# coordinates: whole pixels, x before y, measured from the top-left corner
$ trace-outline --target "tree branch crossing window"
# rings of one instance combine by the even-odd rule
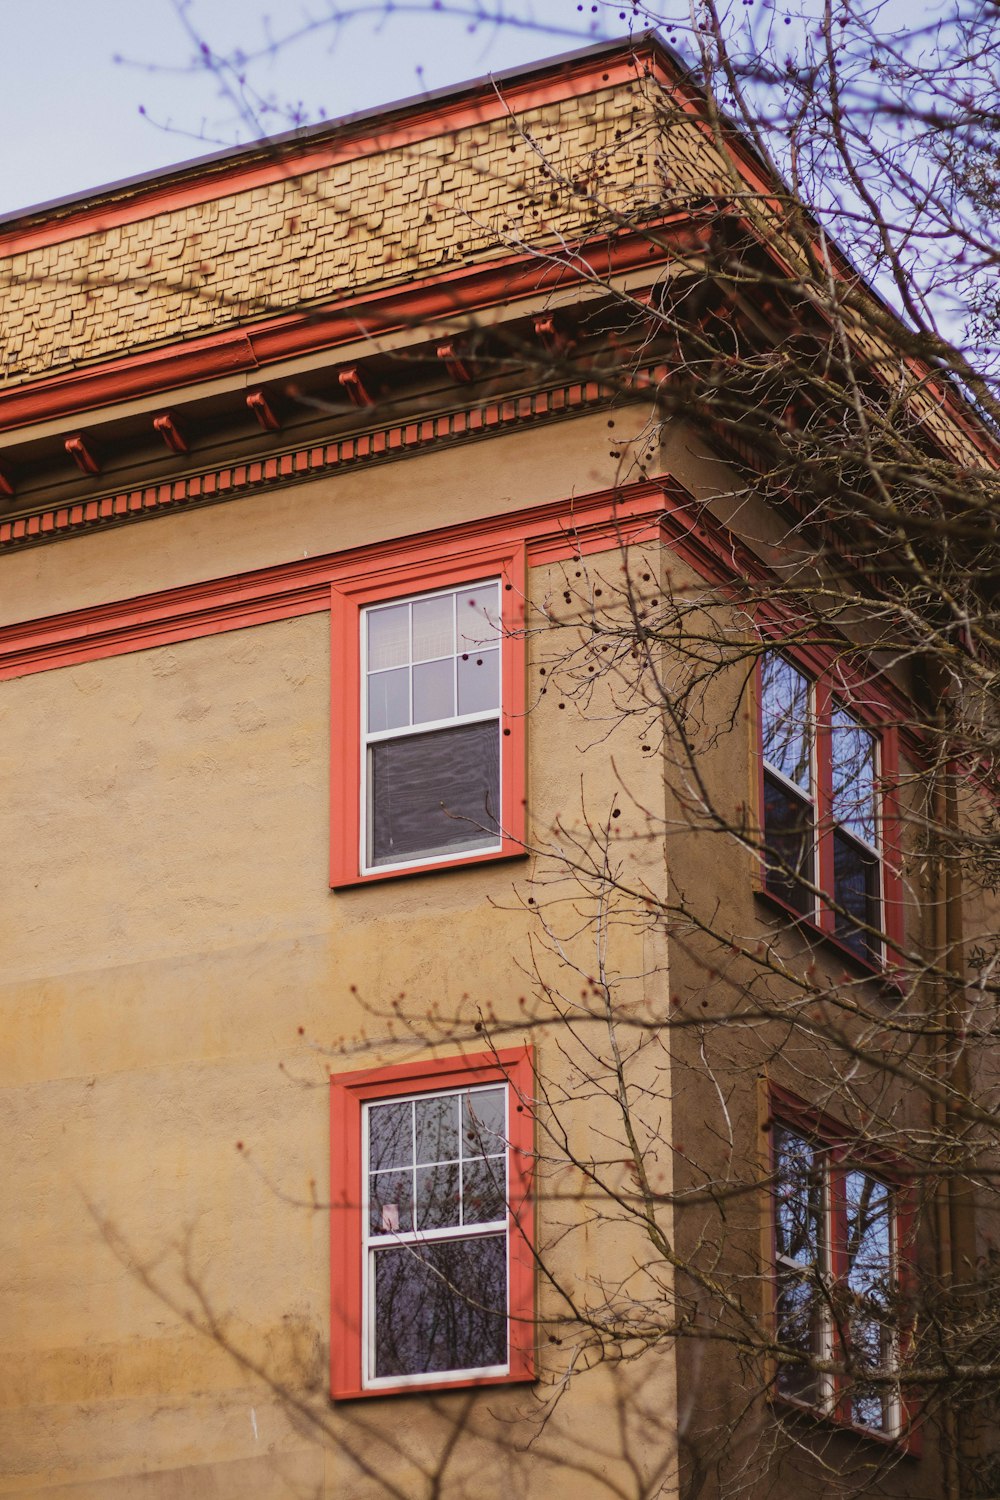
[[[824,684],[816,684],[781,654],[770,652],[763,657],[760,682],[765,862],[765,888],[797,913],[827,929],[860,958],[875,963],[882,958],[883,876],[879,836],[879,738],[850,710],[835,699]],[[819,902],[818,891],[828,892],[829,904]]]

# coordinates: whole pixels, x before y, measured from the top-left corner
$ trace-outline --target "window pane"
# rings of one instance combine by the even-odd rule
[[[505,1148],[505,1129],[504,1088],[474,1091],[464,1095],[462,1109],[463,1157],[472,1157],[498,1153]]]
[[[423,663],[413,666],[413,720],[415,724],[454,717],[455,707],[454,657],[443,660]]]
[[[767,889],[780,897],[801,915],[812,916],[814,909],[814,898],[807,886],[813,884],[813,859],[814,837],[812,804],[800,799],[784,785],[765,773],[764,780],[764,831]]]
[[[777,1382],[780,1392],[816,1404],[823,1396],[823,1378],[812,1365],[826,1353],[827,1302],[825,1276],[827,1259],[825,1236],[825,1164],[822,1155],[805,1137],[781,1127],[775,1127],[774,1144],[775,1183],[774,1192],[775,1249],[778,1257],[776,1314],[778,1339],[790,1353],[801,1355],[803,1363],[778,1363]],[[794,1261],[798,1270],[787,1264]]]
[[[409,668],[403,668],[371,674],[368,679],[368,731],[372,732],[403,727],[410,723],[409,696]]]
[[[774,1190],[776,1245],[777,1255],[805,1266],[823,1267],[823,1188],[822,1165],[816,1150],[806,1139],[781,1127],[775,1127],[775,1181]]]
[[[462,1168],[463,1218],[465,1224],[491,1223],[504,1219],[506,1212],[506,1155],[496,1157],[465,1162]]]
[[[458,714],[468,714],[485,711],[500,706],[500,654],[498,649],[468,652],[459,657],[457,665],[458,683]]]
[[[483,1369],[507,1364],[507,1296],[506,1235],[492,1235],[430,1244],[387,1247],[374,1252],[375,1377]]]
[[[879,882],[879,863],[877,857],[845,834],[835,830],[833,837],[834,853],[834,900],[847,914],[836,913],[835,930],[838,937],[859,956],[866,959],[878,957],[880,945],[875,934],[860,930],[860,923],[872,928],[877,932],[880,922],[878,886]]]
[[[413,1175],[411,1170],[372,1172],[369,1179],[369,1225],[371,1234],[405,1232],[413,1229],[412,1214]]]
[[[809,681],[781,656],[771,653],[763,658],[761,672],[763,749],[764,759],[787,778],[808,793],[811,788],[811,740],[809,722]]]
[[[446,852],[496,847],[498,842],[497,811],[499,807],[499,725],[495,720],[386,741],[370,747],[371,821],[370,864],[379,865]]]
[[[892,1291],[892,1203],[891,1194],[885,1184],[865,1173],[854,1170],[846,1175],[847,1221],[847,1280],[851,1291],[882,1307],[889,1307]]]
[[[409,660],[409,604],[403,603],[367,611],[367,662],[369,671],[381,670],[406,664]]]
[[[369,1166],[372,1171],[393,1167],[409,1165],[413,1159],[412,1126],[412,1103],[407,1099],[405,1102],[371,1105],[368,1110],[369,1148]]]
[[[499,638],[499,621],[500,617],[499,586],[494,580],[457,593],[456,604],[457,649],[460,654],[495,645]]]
[[[821,1291],[814,1279],[789,1272],[781,1272],[778,1278],[776,1316],[778,1341],[789,1355],[801,1355],[802,1363],[792,1361],[778,1363],[777,1385],[782,1394],[817,1405],[823,1397],[823,1379],[813,1362],[824,1357],[824,1307]]]
[[[460,1200],[460,1165],[456,1162],[416,1168],[416,1229],[427,1230],[459,1225],[461,1221]]]
[[[454,655],[454,594],[449,594],[413,601],[412,610],[413,636],[413,657],[414,663]]]
[[[891,1388],[866,1384],[863,1375],[864,1367],[885,1372],[892,1369],[895,1362],[892,1310],[894,1296],[893,1197],[886,1184],[857,1168],[845,1174],[846,1222],[846,1281],[857,1307],[850,1320],[850,1356],[855,1375],[851,1387],[852,1421],[879,1430],[888,1430],[891,1418]]]
[[[460,1096],[456,1093],[414,1100],[416,1132],[416,1160],[420,1163],[431,1163],[456,1160],[459,1155],[459,1114]]]
[[[874,846],[876,841],[875,737],[842,708],[836,706],[831,715],[832,808],[834,819],[858,838]]]
[[[861,1372],[867,1366],[870,1370],[889,1371],[893,1364],[893,1348],[889,1330],[877,1319],[854,1316],[850,1324],[850,1355],[855,1374],[850,1386],[851,1416],[855,1423],[881,1431],[889,1430],[891,1424],[892,1392],[890,1387],[866,1383]]]

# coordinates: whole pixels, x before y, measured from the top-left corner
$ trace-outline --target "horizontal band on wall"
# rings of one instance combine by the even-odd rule
[[[534,394],[487,402],[436,417],[403,422],[323,444],[314,444],[271,457],[214,469],[180,479],[46,509],[0,523],[0,551],[46,541],[98,527],[118,525],[181,508],[217,502],[243,492],[303,480],[356,465],[391,459],[428,445],[473,438],[537,420],[546,420],[608,403],[611,394],[596,382],[576,382]],[[651,393],[667,373],[667,366],[658,366],[639,373],[634,382],[636,394]]]
[[[363,548],[259,569],[251,572],[0,627],[0,679],[6,679],[300,615],[330,610],[332,584],[363,575],[386,559],[387,543],[383,540]],[[505,540],[525,542],[530,563],[540,565],[653,540],[668,513],[694,517],[701,509],[679,485],[660,479],[526,509],[514,514],[394,539],[389,549],[401,568],[421,557],[447,559]]]

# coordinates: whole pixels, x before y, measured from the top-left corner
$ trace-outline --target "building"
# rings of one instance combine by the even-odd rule
[[[674,57],[651,37],[612,45],[27,212],[0,227],[5,273],[0,400],[0,671],[4,729],[3,1060],[8,1152],[2,1254],[5,1319],[0,1495],[91,1500],[201,1496],[620,1496],[782,1494],[835,1481],[851,1493],[937,1498],[951,1481],[937,1408],[894,1377],[916,1337],[911,1288],[976,1240],[971,1210],[945,1252],[918,1172],[929,1102],[894,1058],[892,1019],[927,1007],[912,955],[934,951],[936,865],[911,859],[906,830],[919,796],[914,670],[901,658],[872,669],[866,618],[807,634],[798,608],[812,507],[788,517],[749,483],[762,435],[726,414],[736,389],[696,344],[679,350],[666,313],[687,306],[692,340],[735,328],[771,357],[770,326],[806,337],[772,188],[739,138],[716,138]],[[986,442],[971,412],[918,379],[910,410],[929,444],[975,466]],[[805,421],[815,394],[777,376],[760,405]],[[863,356],[874,383],[892,352],[868,331]],[[743,218],[731,212],[736,181],[759,195]],[[947,910],[987,927],[969,892]],[[834,589],[829,552],[809,576]]]

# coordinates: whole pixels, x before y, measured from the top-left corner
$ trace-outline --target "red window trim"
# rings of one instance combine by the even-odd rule
[[[817,866],[814,883],[823,894],[834,890],[833,839],[836,824],[830,815],[830,712],[835,703],[847,709],[878,741],[879,848],[882,955],[878,958],[861,956],[842,941],[836,932],[836,916],[829,899],[818,898],[815,916],[803,916],[768,888],[763,843],[765,802],[761,662],[753,676],[754,718],[756,741],[756,793],[762,846],[756,868],[754,887],[757,894],[787,912],[797,925],[820,936],[859,968],[876,976],[895,976],[902,966],[902,949],[905,938],[905,916],[899,800],[899,734],[897,720],[890,699],[845,667],[842,658],[809,646],[787,647],[777,638],[766,645],[766,650],[782,656],[811,682],[815,704],[816,780],[813,791],[817,833]]]
[[[762,1086],[766,1146],[761,1165],[766,1189],[763,1242],[768,1271],[765,1321],[776,1338],[777,1251],[773,1188],[776,1170],[774,1154],[775,1126],[800,1133],[823,1147],[829,1154],[831,1213],[830,1240],[831,1278],[836,1285],[844,1282],[845,1251],[843,1175],[852,1168],[869,1171],[892,1191],[897,1280],[901,1300],[912,1302],[915,1290],[915,1185],[905,1162],[895,1154],[872,1147],[852,1148],[852,1133],[842,1123],[768,1079]],[[856,1423],[851,1419],[846,1378],[836,1376],[834,1398],[828,1410],[780,1391],[777,1386],[777,1368],[773,1361],[767,1388],[772,1405],[830,1423],[885,1446],[919,1457],[923,1449],[919,1403],[903,1388],[899,1394],[899,1432],[891,1435]],[[906,1354],[907,1341],[905,1330],[900,1334],[901,1358]],[[835,1331],[835,1358],[839,1353],[840,1335]]]
[[[336,889],[516,857],[525,854],[526,822],[526,650],[523,634],[527,576],[525,541],[508,539],[443,549],[432,546],[391,559],[379,567],[333,580],[331,602],[332,659],[331,722],[331,886]],[[501,723],[502,745],[500,849],[362,872],[360,815],[362,764],[360,624],[362,610],[370,605],[489,578],[500,577],[503,620],[501,647]]]
[[[534,1079],[533,1048],[527,1046],[331,1075],[331,1398],[337,1400],[530,1381],[535,1376],[535,1270],[533,1180],[534,1158]],[[504,1081],[510,1092],[508,1156],[509,1210],[509,1370],[501,1375],[416,1382],[368,1390],[363,1386],[362,1316],[363,1256],[362,1107],[365,1103],[424,1092]]]

